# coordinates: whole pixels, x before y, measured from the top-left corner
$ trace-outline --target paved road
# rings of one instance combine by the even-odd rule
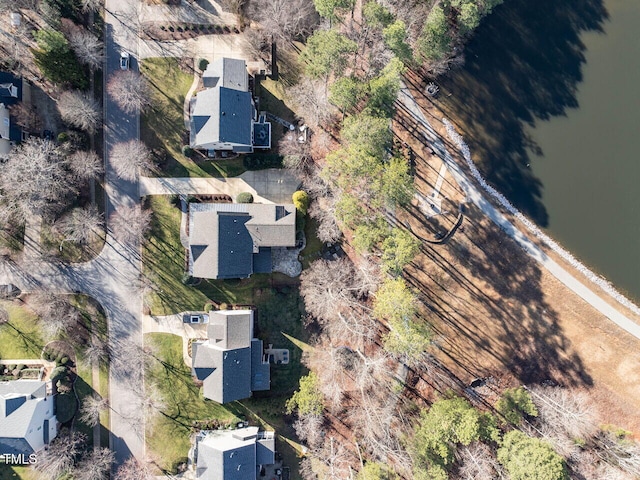
[[[512,238],[532,257],[537,261],[562,283],[593,307],[630,334],[640,339],[640,326],[601,298],[556,262],[550,258],[521,231],[505,218],[487,199],[476,185],[465,174],[447,151],[441,138],[429,123],[409,90],[404,85],[398,96],[399,101],[423,128],[425,137],[436,152],[446,163],[456,181],[466,193],[467,199],[475,204],[495,223],[508,235]]]

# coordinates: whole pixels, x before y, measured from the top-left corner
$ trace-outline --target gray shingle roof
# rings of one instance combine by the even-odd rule
[[[245,60],[222,58],[210,64],[203,74],[203,82],[206,88],[200,92],[191,100],[190,137],[190,144],[193,148],[214,149],[219,148],[232,149],[251,149],[253,135],[252,124],[255,115],[251,94],[248,90],[248,77]]]
[[[212,431],[208,432],[197,440],[197,451],[196,468],[197,478],[201,480],[256,480],[258,473],[258,465],[273,464],[275,459],[275,439],[258,440],[258,427],[247,427],[231,431]]]
[[[252,379],[255,372],[253,368],[253,312],[249,310],[233,310],[231,311],[212,311],[209,315],[208,335],[209,341],[202,343],[194,343],[192,347],[192,365],[194,373],[198,379],[203,381],[203,392],[205,397],[221,403],[225,403],[250,397],[254,383]],[[261,375],[261,379],[266,378],[263,367],[259,367],[258,371]],[[257,386],[265,387],[264,380]]]
[[[291,204],[282,205],[264,204],[191,204],[189,222],[189,273],[196,278],[246,278],[256,271],[254,267],[255,255],[266,255],[265,251],[260,252],[260,248],[295,246],[295,207]],[[261,260],[258,271],[264,272],[269,263],[267,257]]]
[[[216,342],[216,345],[224,349],[244,348],[250,347],[253,334],[253,312],[250,310],[224,310],[222,311],[211,311],[209,316],[208,335],[210,342],[219,337],[222,341]]]
[[[0,382],[0,453],[29,454],[42,448],[50,435],[55,436],[55,422],[53,397],[46,397],[46,382],[31,380],[17,380],[8,382]],[[54,419],[50,426],[46,419]]]
[[[221,78],[220,86],[227,88],[246,92],[249,88],[248,79],[248,75],[245,60],[229,58],[224,57],[216,60],[208,65],[206,70],[203,73],[203,83],[205,87],[210,88],[216,87]]]

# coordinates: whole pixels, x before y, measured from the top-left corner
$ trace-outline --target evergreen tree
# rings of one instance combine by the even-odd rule
[[[565,480],[569,478],[563,458],[554,451],[550,444],[539,439],[529,437],[520,431],[516,430],[506,433],[501,446],[497,452],[498,461],[502,464],[512,480]]]

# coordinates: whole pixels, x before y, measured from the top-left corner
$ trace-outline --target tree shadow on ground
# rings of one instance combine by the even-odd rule
[[[527,128],[539,121],[566,114],[568,109],[578,107],[577,88],[582,79],[582,66],[585,61],[585,46],[579,36],[586,31],[603,31],[603,24],[609,17],[602,0],[577,0],[573,2],[511,0],[497,8],[483,23],[465,49],[466,62],[463,68],[440,79],[441,96],[434,102],[460,121],[473,155],[487,180],[494,185],[522,211],[542,226],[548,225],[548,215],[542,202],[543,186],[527,166],[544,153],[527,132]]]
[[[592,380],[559,323],[559,313],[547,302],[542,285],[542,272],[538,263],[526,255],[516,243],[472,208],[465,216],[465,230],[456,233],[446,245],[424,245],[422,253],[405,272],[406,279],[419,293],[420,300],[424,303],[426,317],[433,327],[435,342],[442,355],[436,354],[464,381],[483,376],[489,369],[502,368],[509,370],[524,383],[540,383],[548,380],[569,386],[587,386],[592,384]]]

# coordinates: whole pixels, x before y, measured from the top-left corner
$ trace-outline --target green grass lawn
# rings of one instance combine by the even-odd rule
[[[190,445],[191,424],[195,421],[200,420],[217,419],[222,422],[231,424],[239,420],[236,408],[232,405],[224,406],[202,398],[199,389],[193,381],[190,368],[184,364],[182,356],[182,339],[175,335],[154,333],[145,335],[145,343],[162,362],[154,362],[147,371],[145,381],[149,384],[155,384],[163,397],[166,406],[152,421],[146,437],[148,446],[153,453],[158,456],[160,465],[164,470],[176,473],[175,468],[178,463],[185,461]]]
[[[185,97],[193,81],[193,75],[180,70],[178,58],[151,58],[141,61],[141,73],[149,80],[152,90],[152,106],[143,115],[141,121],[141,138],[151,148],[166,153],[166,158],[158,174],[164,176],[179,177],[196,176],[194,177],[212,176],[233,177],[245,171],[242,162],[242,158],[209,160],[195,154],[198,161],[185,157],[182,153],[182,146],[188,143],[188,133],[185,127],[183,114]]]
[[[290,352],[290,363],[286,365],[271,365],[271,390],[267,392],[256,392],[252,398],[238,402],[245,408],[250,420],[265,427],[275,430],[278,436],[295,441],[295,434],[290,424],[291,419],[284,416],[286,402],[298,387],[300,377],[309,373],[301,362],[302,352],[288,337],[294,338],[302,342],[308,342],[308,335],[302,323],[304,311],[302,301],[295,286],[285,286],[278,289],[266,289],[256,298],[257,316],[257,336],[263,340],[266,348],[270,343],[276,348],[287,348]],[[293,479],[299,479],[298,468],[299,459],[296,451],[288,441],[278,441],[278,448],[283,457],[284,463],[291,467],[291,475]]]
[[[14,302],[6,302],[2,301],[0,304],[6,309],[9,314],[9,320],[7,323],[0,325],[0,359],[39,359],[44,345],[43,337],[37,316],[30,310],[21,304]]]
[[[30,467],[26,466],[5,466],[0,463],[0,480],[33,480],[37,479],[37,476]]]
[[[305,231],[306,243],[305,249],[301,252],[303,269],[309,268],[310,263],[319,258],[324,245],[318,238],[316,233],[317,229],[317,221],[308,215],[307,214],[304,231]]]
[[[154,213],[151,235],[144,248],[144,271],[155,283],[156,289],[150,296],[151,313],[155,315],[169,314],[187,310],[201,310],[209,300],[231,304],[252,304],[255,290],[269,287],[271,282],[286,281],[277,275],[257,274],[248,279],[236,280],[203,280],[196,287],[182,284],[182,278],[185,271],[185,251],[180,242],[179,234],[180,222],[180,210],[171,204],[168,196],[151,196],[148,202]]]

